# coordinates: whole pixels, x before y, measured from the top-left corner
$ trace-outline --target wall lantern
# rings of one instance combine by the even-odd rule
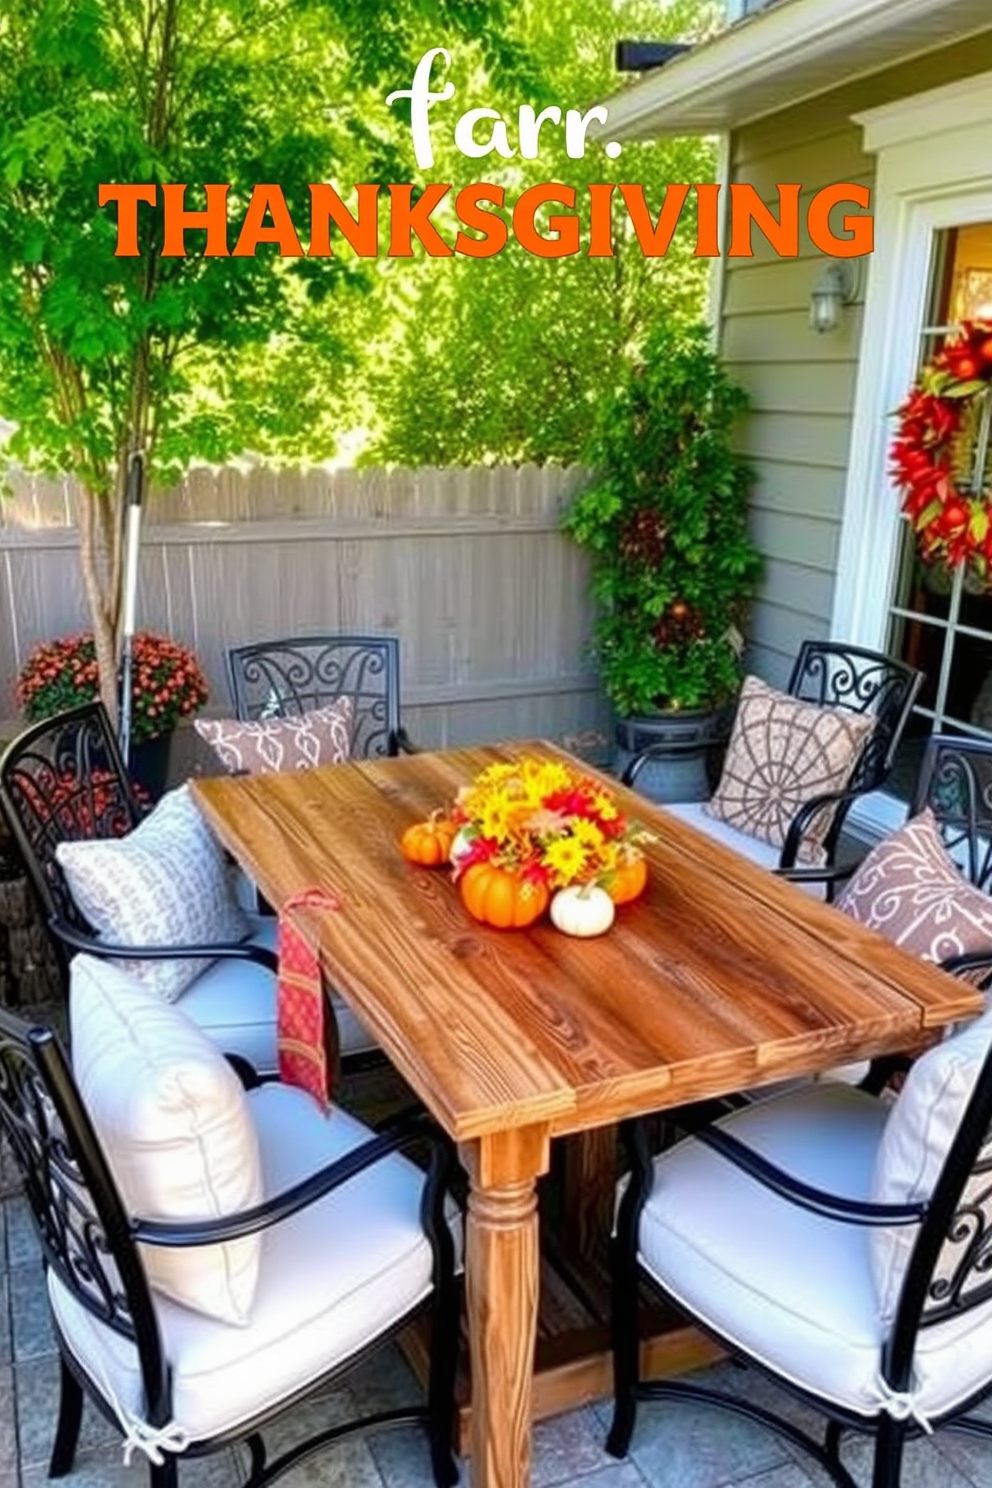
[[[851,303],[856,297],[858,275],[850,260],[832,260],[824,266],[813,287],[810,298],[810,328],[822,334],[836,329],[840,322],[843,307]]]

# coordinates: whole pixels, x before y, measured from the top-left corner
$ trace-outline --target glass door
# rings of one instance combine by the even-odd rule
[[[923,745],[932,730],[992,737],[992,587],[978,583],[959,568],[953,572],[920,562],[910,522],[903,518],[897,577],[888,620],[888,649],[919,667],[926,674],[923,687],[888,788],[906,799],[911,793]],[[919,366],[928,361],[962,320],[992,320],[992,221],[947,228],[935,234],[925,323],[920,336]],[[958,478],[962,486],[973,491],[989,491],[992,477],[992,394],[985,393]]]

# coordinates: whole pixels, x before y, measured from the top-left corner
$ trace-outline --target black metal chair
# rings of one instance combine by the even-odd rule
[[[143,810],[129,777],[104,707],[94,701],[30,726],[10,744],[0,760],[0,805],[50,931],[67,990],[70,958],[81,950],[113,961],[203,959],[204,970],[181,995],[184,1011],[230,1053],[240,1055],[268,1074],[276,1070],[276,920],[270,915],[247,916],[252,937],[241,943],[122,945],[98,938],[76,905],[55,851],[61,843],[120,837],[132,831],[143,819]],[[332,996],[342,1063],[351,1068],[381,1057],[370,1036],[338,996]]]
[[[846,817],[854,801],[884,784],[924,676],[918,669],[886,654],[839,642],[805,640],[797,656],[786,689],[791,696],[821,706],[842,708],[875,717],[874,727],[843,790],[819,795],[805,802],[793,818],[779,854],[765,852],[766,845],[740,832],[720,831],[721,839],[733,838],[734,847],[778,870],[794,867],[806,830],[822,810],[832,807],[834,814],[823,844],[826,863],[832,864]],[[714,834],[715,825],[696,802],[669,807],[701,829]],[[629,762],[623,776],[623,784],[634,785],[642,768],[653,755],[650,747]]]
[[[975,1419],[971,1409],[992,1390],[992,1082],[992,1017],[989,1013],[919,1058],[894,1104],[844,1084],[814,1084],[746,1106],[710,1125],[699,1111],[686,1113],[690,1134],[653,1157],[642,1124],[624,1131],[632,1165],[621,1200],[613,1256],[614,1413],[606,1448],[619,1458],[628,1452],[641,1401],[675,1401],[715,1407],[766,1426],[812,1457],[840,1488],[857,1488],[840,1455],[845,1433],[867,1433],[875,1439],[871,1488],[898,1488],[905,1442],[917,1433],[945,1426],[992,1439],[992,1421]],[[825,1419],[822,1437],[796,1423],[796,1411],[750,1401],[742,1391],[689,1380],[643,1381],[639,1373],[638,1286],[643,1279],[727,1348],[732,1358],[766,1375]]]
[[[55,853],[61,843],[122,837],[137,827],[147,811],[137,797],[103,704],[96,702],[83,704],[30,726],[10,744],[0,759],[0,806],[52,936],[66,984],[70,959],[79,950],[110,959],[168,959],[183,956],[254,961],[274,972],[277,964],[273,952],[250,943],[224,946],[162,945],[141,947],[112,945],[98,939],[78,909]]]
[[[0,1124],[19,1169],[40,1241],[61,1362],[59,1409],[49,1476],[63,1476],[72,1469],[86,1395],[121,1432],[128,1451],[146,1453],[151,1488],[176,1488],[179,1462],[243,1441],[251,1454],[246,1488],[261,1488],[320,1449],[360,1433],[418,1421],[429,1431],[434,1479],[440,1488],[451,1488],[459,1474],[451,1452],[458,1325],[452,1237],[444,1211],[449,1154],[423,1119],[377,1134],[342,1116],[352,1147],[334,1157],[330,1123],[305,1094],[266,1084],[244,1094],[257,1122],[273,1118],[289,1149],[302,1145],[309,1157],[293,1159],[302,1175],[276,1191],[266,1182],[260,1203],[223,1217],[178,1222],[129,1211],[112,1165],[56,1034],[0,1010]],[[281,1229],[313,1251],[314,1294],[327,1310],[336,1306],[336,1283],[326,1275],[349,1225],[366,1229],[369,1257],[361,1284],[375,1293],[391,1286],[388,1309],[377,1300],[341,1340],[338,1329],[301,1318],[307,1347],[295,1346],[290,1317],[308,1304],[289,1268],[263,1267],[246,1325],[238,1328],[169,1303],[153,1286],[145,1261],[150,1249],[177,1248],[179,1254],[262,1233],[275,1245]],[[324,1427],[267,1462],[262,1429],[362,1360],[426,1305],[432,1312],[432,1348],[428,1403]],[[430,1150],[427,1179],[398,1153],[413,1141]],[[429,1249],[413,1275],[394,1238],[407,1233],[406,1251],[426,1238]],[[242,1350],[259,1352],[259,1367],[245,1371]],[[377,1210],[370,1183],[391,1192]],[[374,1268],[390,1255],[386,1280]],[[199,1427],[185,1414],[194,1398]],[[226,1423],[207,1432],[203,1418]],[[326,1154],[310,1169],[309,1154]],[[282,1284],[289,1294],[280,1314]]]
[[[391,636],[312,635],[257,642],[229,649],[227,663],[232,698],[238,719],[249,721],[300,714],[324,706],[346,694],[354,702],[354,729],[351,752],[358,758],[413,752],[414,747],[400,722],[399,641]]]
[[[929,739],[922,759],[909,814],[913,816],[929,806],[936,818],[947,846],[973,886],[989,891],[992,887],[992,741],[972,737],[936,734]]]

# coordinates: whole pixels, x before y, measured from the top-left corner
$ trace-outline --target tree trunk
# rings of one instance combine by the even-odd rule
[[[100,697],[116,730],[118,719],[118,658],[114,616],[117,606],[117,595],[109,592],[100,576],[114,570],[113,555],[105,550],[114,525],[101,520],[102,510],[108,504],[106,498],[86,487],[81,487],[79,493],[80,560],[84,590],[92,624],[100,682]]]

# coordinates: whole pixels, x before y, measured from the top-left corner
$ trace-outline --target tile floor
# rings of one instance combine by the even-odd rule
[[[820,1488],[827,1480],[780,1441],[746,1422],[682,1405],[643,1406],[629,1459],[621,1463],[609,1458],[602,1448],[608,1411],[602,1404],[565,1414],[535,1428],[533,1488]],[[57,1364],[43,1291],[37,1245],[26,1206],[9,1171],[0,1161],[0,1484],[5,1488],[43,1488],[54,1423]],[[344,1444],[307,1462],[281,1481],[292,1488],[432,1488],[427,1454],[419,1432],[402,1430]],[[904,1473],[903,1488],[992,1488],[992,1446],[949,1434],[912,1444]],[[369,1365],[360,1379],[296,1411],[285,1427],[306,1427],[305,1416],[349,1411],[353,1394],[361,1393],[364,1408],[388,1408],[412,1397],[412,1380],[397,1350],[388,1350]],[[87,1407],[75,1470],[64,1481],[67,1488],[138,1488],[147,1481],[142,1465],[123,1466],[118,1438],[94,1410]],[[179,1471],[181,1488],[235,1488],[244,1474],[234,1450],[207,1460],[192,1461]],[[707,1372],[732,1388],[768,1399],[772,1387],[727,1363]],[[847,1462],[860,1483],[869,1484],[867,1443],[851,1442]],[[462,1484],[470,1483],[469,1469],[463,1465]]]

